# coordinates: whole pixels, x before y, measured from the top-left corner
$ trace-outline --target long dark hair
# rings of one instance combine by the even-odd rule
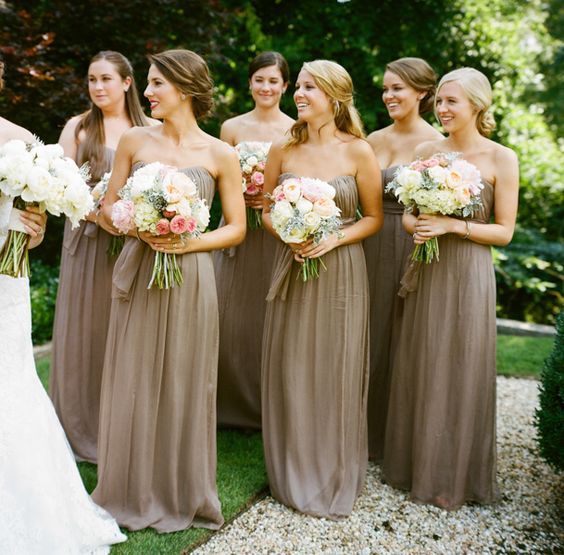
[[[107,167],[107,161],[105,147],[105,136],[102,110],[92,103],[89,109],[83,114],[75,130],[75,137],[77,141],[80,131],[85,130],[85,138],[82,144],[83,148],[78,162],[79,166],[88,160],[90,167],[90,172],[93,180],[99,180]],[[112,64],[122,79],[131,78],[131,83],[125,94],[125,110],[130,120],[134,126],[145,126],[149,124],[148,119],[143,112],[135,83],[132,66],[128,59],[120,53],[115,51],[101,51],[90,60],[90,64],[102,60],[106,60]]]

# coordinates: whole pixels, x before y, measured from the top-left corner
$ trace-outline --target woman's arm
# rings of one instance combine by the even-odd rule
[[[271,145],[271,147],[269,151],[264,173],[263,198],[263,207],[262,218],[264,228],[277,239],[281,239],[273,228],[270,213],[270,209],[271,201],[264,195],[272,193],[277,185],[278,178],[282,172],[283,150],[283,142],[280,141]]]

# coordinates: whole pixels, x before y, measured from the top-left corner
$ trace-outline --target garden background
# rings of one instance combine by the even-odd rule
[[[247,81],[247,63],[260,51],[272,49],[282,52],[288,59],[294,80],[303,61],[319,58],[331,58],[349,69],[355,83],[356,101],[368,132],[390,123],[381,99],[381,83],[386,63],[402,56],[421,56],[430,62],[439,75],[460,66],[472,66],[484,72],[494,84],[494,106],[498,127],[493,138],[517,151],[521,169],[521,189],[517,232],[511,246],[494,250],[498,291],[498,316],[552,324],[564,304],[563,277],[564,167],[562,163],[562,103],[564,96],[564,50],[560,39],[564,34],[564,5],[558,0],[384,0],[373,2],[357,0],[244,0],[123,0],[105,1],[48,0],[0,2],[0,51],[6,64],[6,88],[0,99],[0,114],[32,131],[46,142],[55,142],[67,118],[88,109],[86,75],[89,60],[98,50],[115,49],[126,55],[133,63],[140,93],[146,83],[147,54],[182,46],[198,52],[208,61],[216,86],[216,112],[204,125],[214,135],[225,118],[252,108]],[[57,283],[63,222],[52,217],[43,247],[32,253],[32,299],[35,342],[42,342],[50,338]],[[283,101],[283,110],[296,117],[290,92]]]

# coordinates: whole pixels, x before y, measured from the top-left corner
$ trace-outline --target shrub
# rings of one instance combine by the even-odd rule
[[[39,260],[31,259],[31,274],[30,279],[32,322],[32,336],[34,344],[40,344],[51,340],[55,306],[59,277],[59,270],[58,266],[50,266]]]
[[[564,243],[560,241],[551,241],[544,239],[542,234],[535,230],[527,229],[518,229],[512,243],[506,247],[495,250],[494,260],[496,273],[498,306],[498,316],[520,320],[549,324],[554,324],[558,314],[564,307],[563,287],[564,283]]]
[[[538,431],[538,438],[541,454],[551,465],[560,470],[564,470],[564,312],[561,312],[557,319],[557,334],[552,352],[546,360],[541,374],[540,397],[540,407],[536,412],[536,424]]]

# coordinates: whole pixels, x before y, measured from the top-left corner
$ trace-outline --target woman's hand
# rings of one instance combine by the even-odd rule
[[[319,243],[317,244],[311,239],[299,244],[292,244],[290,245],[294,253],[294,257],[296,261],[303,263],[306,258],[318,258],[329,252],[338,246],[339,242],[339,238],[337,234],[331,234],[331,235]]]
[[[263,206],[264,198],[262,192],[256,195],[250,195],[244,194],[245,203],[246,207],[263,210]]]
[[[111,222],[111,219],[108,219],[102,208],[99,212],[95,213],[93,218],[91,221],[108,233],[114,236],[118,236],[123,234],[116,228],[115,228]]]
[[[465,225],[463,221],[443,215],[427,214],[419,214],[415,223],[413,237],[415,244],[422,244],[432,238],[449,233],[464,233]]]
[[[19,212],[19,216],[21,221],[24,226],[26,232],[30,237],[28,248],[33,248],[40,244],[43,240],[46,227],[47,215],[44,211],[40,211],[39,207],[35,206],[27,206],[25,210]]]
[[[160,252],[171,254],[184,254],[190,251],[188,238],[183,237],[179,235],[171,233],[164,235],[156,236],[148,232],[139,231],[138,236],[141,241],[145,242],[154,250]]]

